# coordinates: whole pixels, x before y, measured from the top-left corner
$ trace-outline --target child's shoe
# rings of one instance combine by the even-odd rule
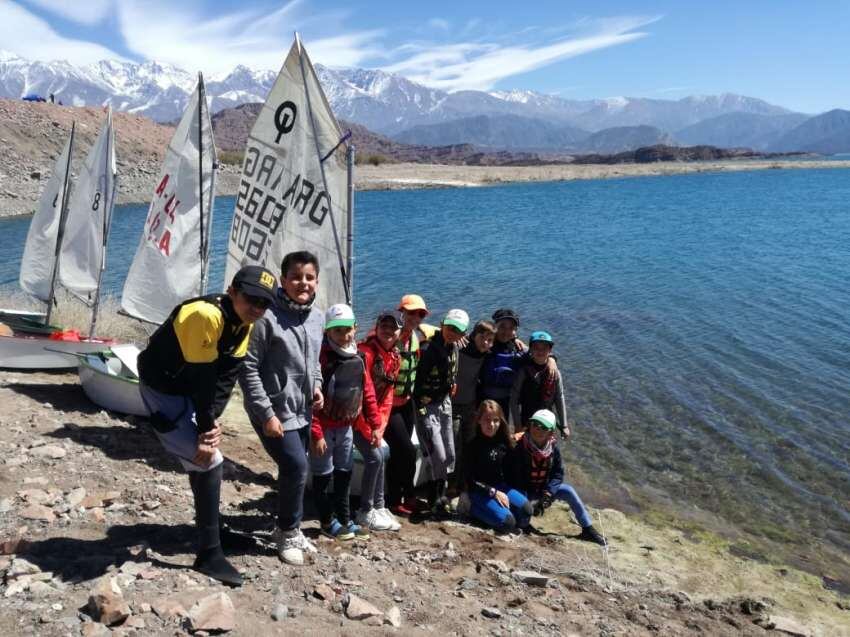
[[[582,532],[577,538],[581,540],[595,543],[603,546],[607,546],[607,541],[602,534],[600,534],[592,525],[582,528]]]
[[[373,508],[368,511],[359,511],[357,515],[357,522],[360,526],[373,531],[386,531],[391,530],[391,526],[390,522],[379,515],[377,510]]]
[[[400,516],[407,517],[414,514],[415,510],[405,501],[390,507],[391,512],[395,514]]]
[[[338,540],[343,541],[354,539],[355,535],[349,528],[342,525],[337,519],[333,519],[329,525],[321,527],[321,533],[327,537]]]
[[[378,515],[382,517],[389,525],[389,530],[394,531],[398,531],[401,529],[401,525],[398,521],[387,508],[382,508],[377,510]]]
[[[348,532],[352,533],[355,539],[365,540],[369,539],[370,535],[368,528],[362,527],[356,523],[352,520],[348,522],[347,527]]]

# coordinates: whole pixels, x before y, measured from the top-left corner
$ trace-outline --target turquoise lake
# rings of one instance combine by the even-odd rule
[[[575,434],[567,449],[568,473],[583,487],[591,504],[640,508],[647,501],[667,505],[720,528],[732,527],[767,542],[783,543],[803,566],[839,557],[834,571],[817,570],[847,582],[850,540],[850,171],[838,169],[781,170],[512,185],[482,188],[357,193],[356,201],[355,308],[363,326],[382,307],[395,305],[403,293],[420,292],[437,315],[454,306],[466,309],[473,319],[488,317],[496,307],[511,306],[521,315],[521,337],[536,329],[550,330],[566,381],[569,415]],[[116,208],[105,281],[109,293],[119,293],[145,219],[146,205]],[[29,218],[1,219],[0,285],[14,287]],[[216,201],[212,281],[220,283],[234,198],[220,198]]]

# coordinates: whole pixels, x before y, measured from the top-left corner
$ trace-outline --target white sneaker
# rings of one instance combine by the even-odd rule
[[[382,517],[390,526],[389,530],[394,531],[398,531],[401,529],[401,525],[395,516],[386,508],[377,509],[377,514]]]
[[[357,522],[361,527],[376,531],[386,531],[391,529],[391,524],[379,514],[376,509],[371,509],[367,512],[359,511],[357,515]]]
[[[303,534],[299,528],[294,535],[288,536],[284,536],[281,530],[275,528],[274,537],[277,541],[278,555],[280,560],[291,565],[300,566],[304,564],[303,552],[306,551],[316,553],[317,549]]]

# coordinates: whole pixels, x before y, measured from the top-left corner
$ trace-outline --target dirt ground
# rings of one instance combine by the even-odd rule
[[[463,521],[404,523],[401,532],[374,534],[368,541],[340,542],[317,538],[319,551],[302,567],[291,567],[278,561],[270,537],[275,500],[274,468],[245,420],[238,398],[227,408],[222,448],[227,458],[222,499],[223,518],[232,531],[225,549],[247,580],[240,589],[228,589],[189,569],[193,556],[192,505],[188,482],[176,462],[162,451],[145,421],[107,414],[86,400],[75,374],[0,372],[0,626],[1,635],[185,634],[190,628],[186,615],[197,600],[221,591],[227,594],[235,607],[233,635],[293,634],[356,634],[368,629],[378,634],[507,635],[761,635],[770,630],[777,634],[850,635],[850,601],[824,589],[817,579],[797,571],[737,557],[716,537],[655,528],[615,510],[591,510],[612,544],[607,551],[572,538],[580,531],[562,507],[535,522],[542,534],[528,536],[499,536]],[[129,607],[130,617],[110,630],[95,622],[86,602],[102,576],[113,577]],[[357,597],[377,608],[366,621],[348,618]],[[535,571],[538,585],[521,582],[516,571]],[[316,521],[307,520],[306,534],[316,536]]]

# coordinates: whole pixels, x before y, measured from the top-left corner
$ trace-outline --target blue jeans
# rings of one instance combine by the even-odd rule
[[[576,518],[580,526],[584,528],[592,525],[592,520],[576,491],[572,486],[563,482],[553,495],[553,499],[568,503]]]
[[[507,495],[509,502],[509,507],[502,506],[495,498],[476,490],[469,493],[471,507],[470,512],[472,517],[497,530],[506,530],[516,527],[522,528],[527,527],[531,516],[530,503],[526,496],[514,489],[500,488]]]
[[[361,484],[360,499],[360,511],[369,512],[372,508],[381,509],[385,507],[384,494],[384,484],[385,468],[389,455],[389,448],[383,440],[380,447],[373,447],[369,441],[358,431],[354,431],[354,444],[363,458],[364,465]]]
[[[322,432],[327,446],[326,452],[322,455],[318,456],[310,452],[310,467],[313,475],[327,475],[336,470],[351,472],[353,463],[353,432],[351,426],[328,428]]]
[[[254,426],[256,431],[265,449],[278,466],[278,514],[277,527],[286,532],[293,532],[300,528],[303,515],[303,500],[308,471],[307,453],[310,427],[306,426],[296,430],[285,431],[282,438],[272,438],[264,435],[261,426]]]

